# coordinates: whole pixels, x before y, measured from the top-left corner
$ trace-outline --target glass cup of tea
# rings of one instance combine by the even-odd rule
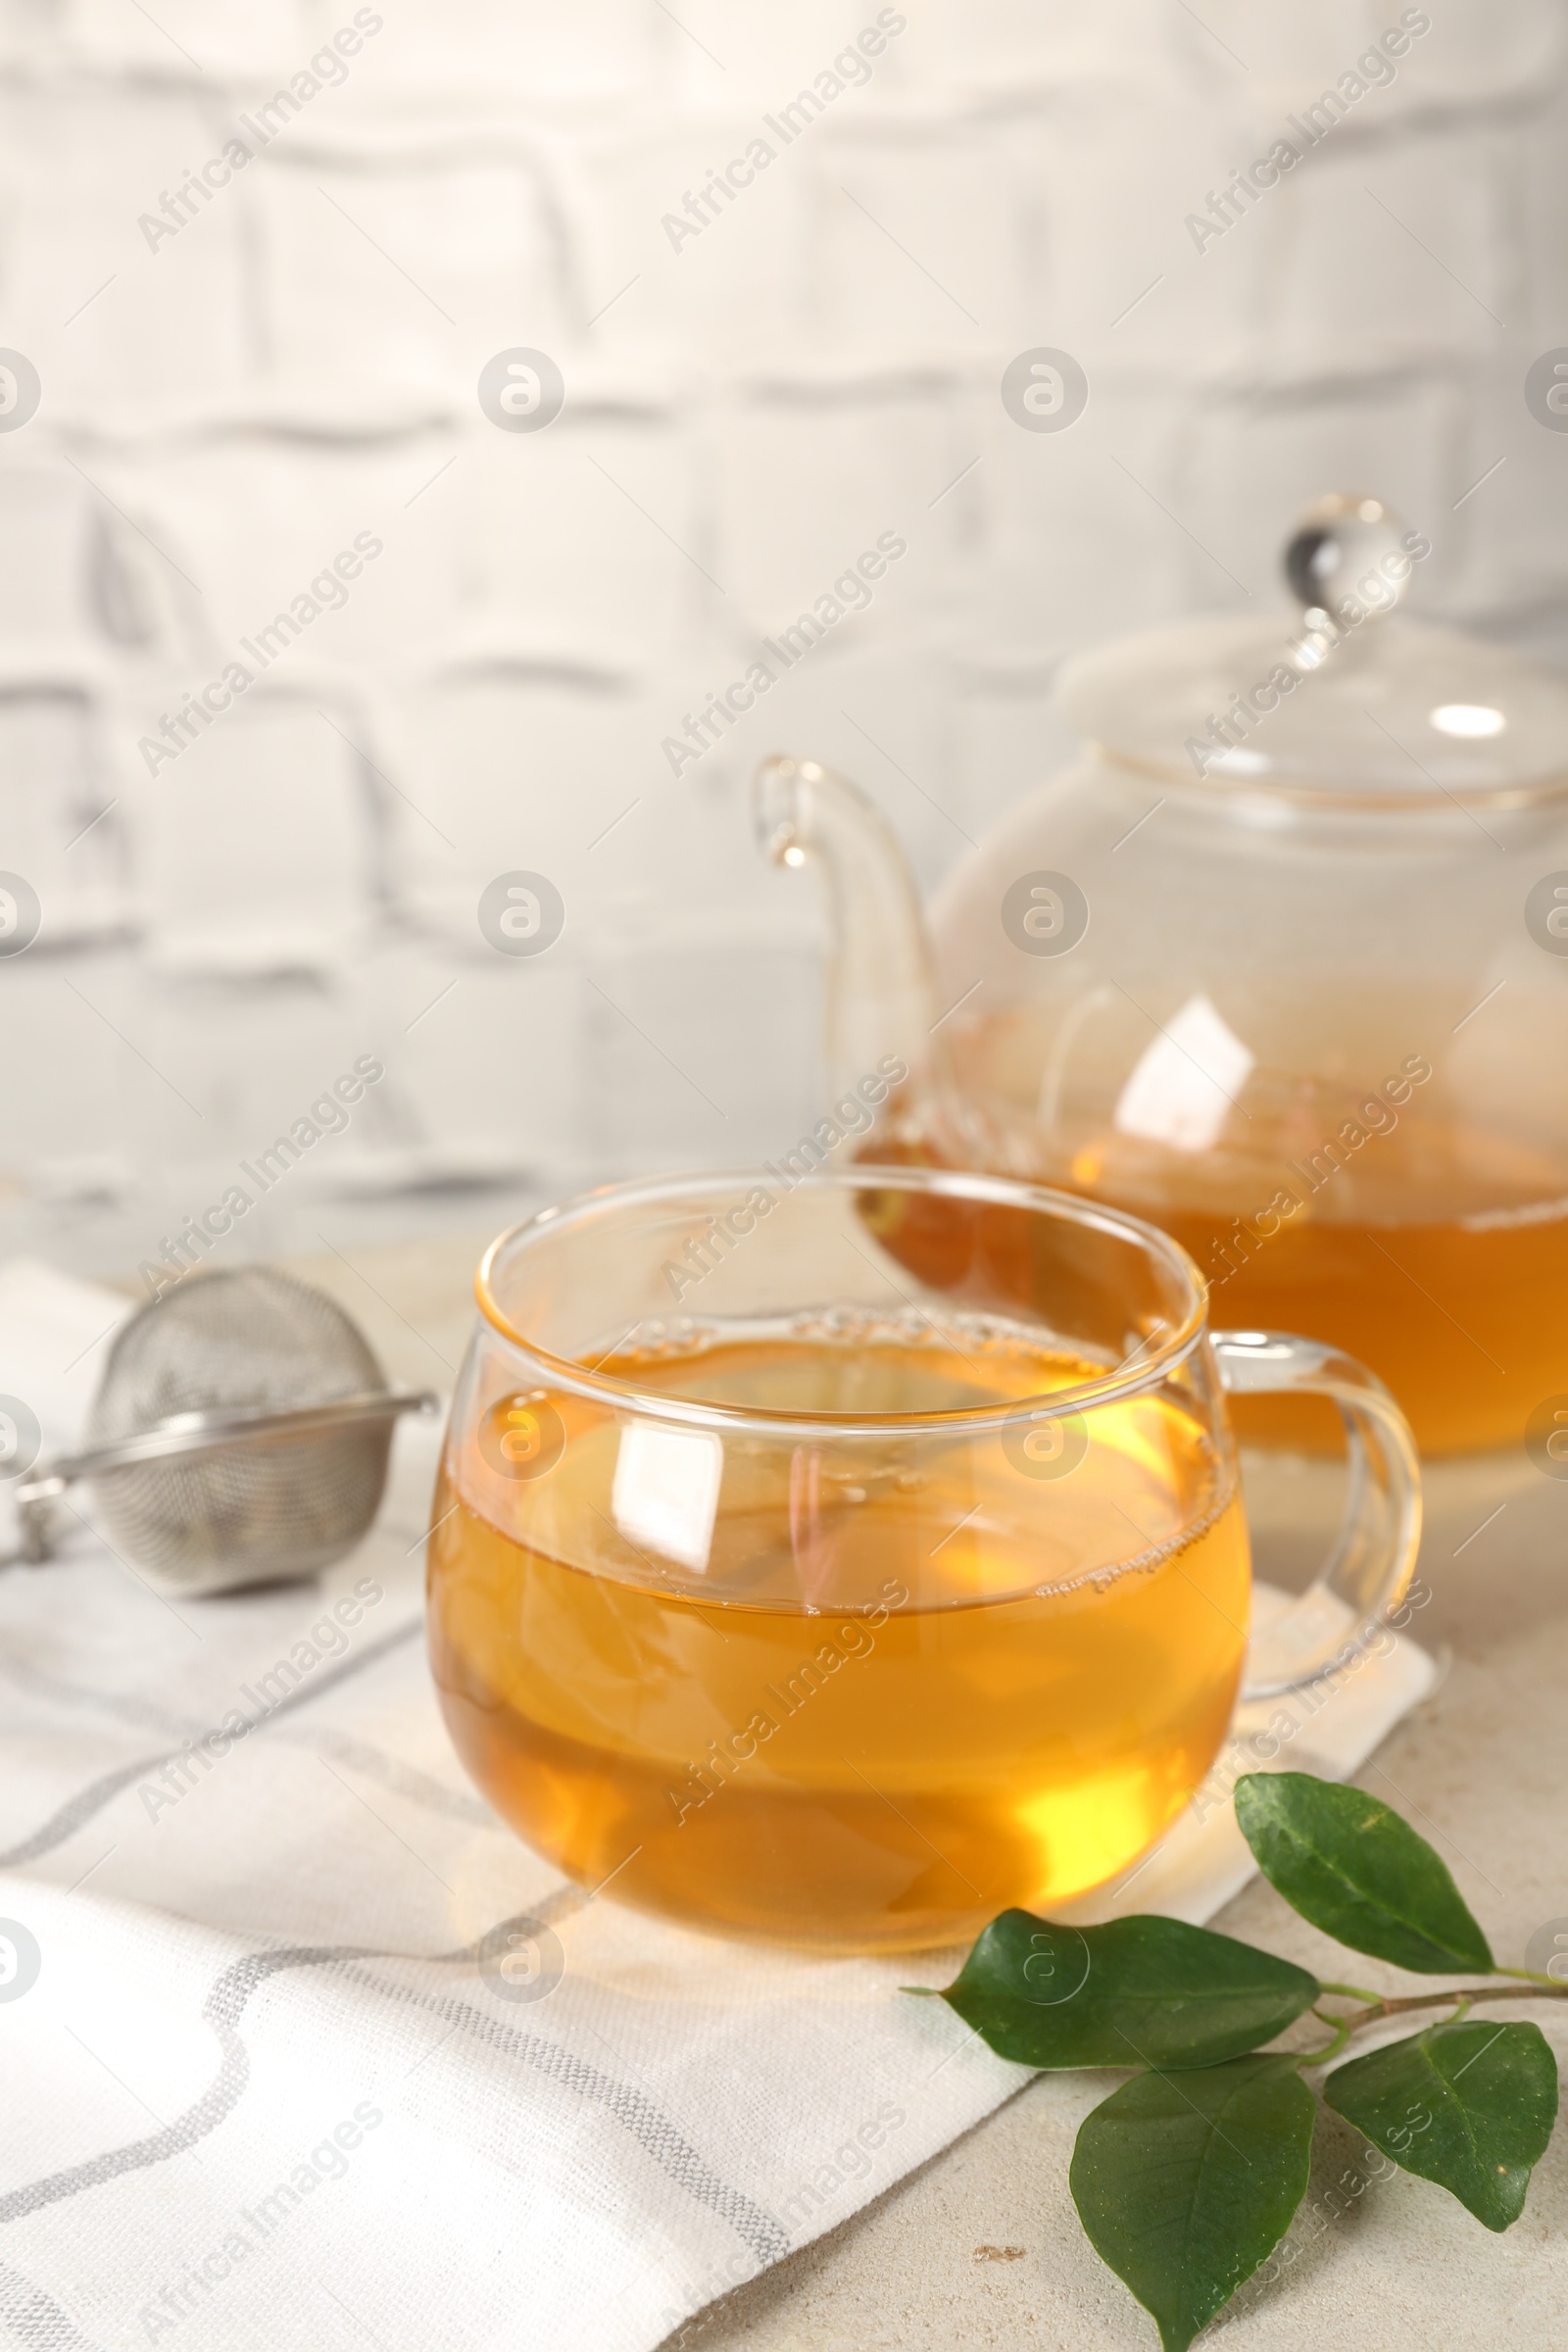
[[[481,1317],[457,1389],[428,1540],[429,1642],[445,1720],[469,1774],[511,1827],[571,1878],[631,1903],[715,1932],[836,1952],[915,1949],[964,1938],[1008,1905],[1046,1911],[1117,1876],[1170,1827],[1223,1745],[1239,1691],[1262,1697],[1309,1681],[1374,1639],[1409,1580],[1421,1522],[1417,1462],[1404,1417],[1372,1374],[1329,1347],[1267,1332],[1210,1333],[1203,1280],[1176,1242],[1129,1216],[1018,1181],[917,1167],[785,1168],[613,1186],[538,1214],[493,1244],[476,1278]],[[1341,1407],[1351,1451],[1348,1521],[1320,1579],[1250,1642],[1250,1556],[1225,1396],[1226,1393],[1306,1392]]]

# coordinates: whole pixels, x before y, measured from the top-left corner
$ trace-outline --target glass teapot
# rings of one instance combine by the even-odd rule
[[[1114,643],[1068,665],[1059,700],[1086,742],[1078,761],[1025,798],[951,876],[925,923],[892,830],[857,787],[811,760],[772,757],[757,775],[758,830],[775,862],[821,865],[831,907],[827,1055],[837,1093],[895,1055],[907,1069],[861,1155],[984,1167],[1104,1199],[1172,1232],[1200,1263],[1226,1324],[1311,1332],[1372,1366],[1396,1394],[1428,1454],[1563,1438],[1568,1393],[1568,683],[1512,652],[1395,613],[1431,544],[1372,497],[1334,495],[1307,511],[1284,555],[1298,615],[1202,619]],[[1318,1450],[1338,1441],[1301,1406],[1257,1403],[1248,1435]]]

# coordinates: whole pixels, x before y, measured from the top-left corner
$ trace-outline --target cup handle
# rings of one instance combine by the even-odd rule
[[[1260,1700],[1298,1689],[1367,1646],[1408,1588],[1419,1546],[1422,1511],[1419,1461],[1409,1425],[1387,1388],[1359,1362],[1323,1344],[1286,1334],[1249,1331],[1210,1335],[1221,1385],[1228,1394],[1293,1393],[1327,1396],[1338,1405],[1346,1426],[1350,1460],[1346,1514],[1339,1538],[1315,1582],[1291,1607],[1253,1638],[1242,1697]]]

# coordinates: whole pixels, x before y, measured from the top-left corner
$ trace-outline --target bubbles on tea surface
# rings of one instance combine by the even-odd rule
[[[994,1413],[1038,1405],[1102,1377],[1114,1366],[1062,1344],[1047,1330],[999,1314],[927,1307],[912,1300],[888,1305],[828,1299],[791,1314],[648,1321],[584,1352],[585,1369],[654,1396],[676,1396],[725,1410],[888,1425],[976,1411]],[[1030,1477],[1063,1475],[1049,1434],[1035,1437],[1023,1466]],[[1074,1466],[1075,1437],[1065,1468]]]
[[[1091,1360],[1076,1347],[1068,1348],[1042,1327],[976,1310],[930,1309],[912,1302],[892,1308],[857,1303],[818,1304],[780,1317],[649,1318],[612,1341],[602,1339],[581,1357],[588,1368],[619,1367],[618,1377],[627,1377],[635,1360],[657,1361],[720,1349],[776,1346],[829,1346],[847,1350],[894,1348],[1033,1360],[1039,1374],[1039,1394],[1100,1376],[1113,1365]]]
[[[719,1323],[699,1322],[688,1316],[670,1320],[653,1319],[637,1324],[600,1357],[591,1349],[586,1359],[590,1364],[607,1362],[623,1353],[658,1360],[695,1352],[721,1344],[726,1335]]]
[[[1003,1316],[974,1310],[930,1310],[912,1302],[897,1309],[856,1304],[803,1310],[777,1328],[788,1339],[866,1348],[891,1346],[972,1354],[1030,1356],[1040,1363],[1042,1391],[1095,1377],[1102,1368],[1059,1345],[1049,1331]]]
[[[825,1342],[846,1348],[896,1346],[927,1348],[944,1344],[943,1329],[913,1306],[893,1310],[841,1305],[805,1310],[790,1318],[785,1330],[789,1339],[809,1344]]]

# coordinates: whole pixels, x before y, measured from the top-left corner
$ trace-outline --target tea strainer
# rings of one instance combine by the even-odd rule
[[[310,1575],[342,1557],[367,1534],[384,1492],[393,1424],[401,1413],[435,1409],[435,1396],[390,1389],[375,1355],[349,1315],[323,1293],[269,1267],[195,1274],[128,1319],[113,1345],[89,1420],[85,1448],[30,1475],[16,1488],[25,1561],[42,1562],[54,1557],[57,1502],[79,1480],[91,1484],[97,1524],[111,1544],[157,1587],[195,1595]]]

